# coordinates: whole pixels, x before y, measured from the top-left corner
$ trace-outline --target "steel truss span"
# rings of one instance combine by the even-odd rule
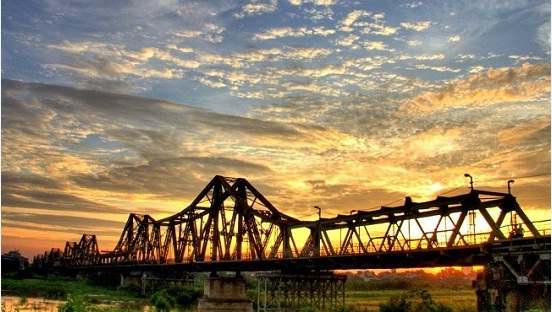
[[[409,196],[401,206],[379,208],[375,210],[353,210],[350,214],[310,221],[299,220],[278,210],[256,188],[243,178],[230,178],[216,175],[189,206],[172,216],[157,220],[150,215],[130,214],[117,244],[112,251],[100,252],[95,235],[84,234],[79,242],[67,242],[64,250],[54,249],[34,258],[34,266],[83,269],[88,268],[114,268],[130,270],[137,265],[154,269],[160,267],[191,271],[251,271],[284,270],[292,265],[316,270],[362,268],[425,267],[444,265],[484,265],[493,257],[486,250],[511,244],[543,245],[550,250],[550,221],[535,223],[531,222],[512,194],[473,189],[465,194],[448,197],[440,196],[427,202],[414,202]]]

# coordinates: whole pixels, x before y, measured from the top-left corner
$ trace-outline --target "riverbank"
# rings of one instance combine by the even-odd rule
[[[23,312],[58,312],[58,306],[65,302],[58,300],[53,300],[42,298],[32,298],[12,296],[8,296],[2,295],[1,300],[2,312],[10,312],[14,311]]]
[[[94,285],[89,282],[82,280],[74,280],[57,277],[55,278],[39,277],[24,279],[11,278],[3,276],[1,281],[2,291],[2,312],[21,311],[58,311],[58,307],[62,306],[81,307],[92,306],[98,308],[102,311],[143,311],[149,304],[148,299],[136,295],[139,293],[130,289],[119,289],[116,287],[110,287]]]

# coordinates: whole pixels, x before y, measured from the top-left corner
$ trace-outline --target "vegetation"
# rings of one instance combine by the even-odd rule
[[[147,304],[147,299],[141,297],[134,292],[124,288],[100,286],[88,280],[78,280],[61,277],[32,276],[31,278],[19,278],[19,276],[7,275],[3,275],[1,281],[2,291],[2,295],[18,296],[22,298],[43,298],[47,299],[65,301],[65,303],[59,306],[59,311],[64,312],[76,312],[85,311],[89,312],[102,311],[134,311],[139,310],[141,306]]]
[[[182,311],[190,308],[197,304],[198,300],[203,294],[203,290],[190,286],[174,286],[164,289],[163,289],[153,294],[150,298],[151,303],[157,311],[170,311],[175,310]]]
[[[36,277],[25,279],[12,279],[3,277],[1,281],[2,291],[4,293],[16,295],[23,295],[27,297],[40,297],[48,299],[65,300],[70,296],[75,300],[90,298],[102,298],[106,300],[133,300],[138,299],[136,295],[124,288],[110,287],[95,285],[86,280],[77,280],[61,277]]]
[[[354,312],[377,311],[387,312],[404,311],[446,312],[451,311],[469,312],[476,310],[476,293],[471,287],[472,278],[452,269],[448,269],[436,275],[420,271],[401,273],[384,272],[377,275],[369,271],[361,271],[354,273],[348,273],[346,288],[345,308],[336,312]],[[155,311],[193,311],[203,293],[201,286],[170,285],[148,296],[141,296],[139,280],[122,288],[117,283],[109,282],[106,277],[83,280],[77,280],[58,277],[32,276],[28,275],[2,275],[2,295],[20,296],[23,303],[26,298],[38,297],[65,301],[57,308],[61,312],[138,311],[148,306]],[[253,300],[257,300],[258,283],[255,278],[247,279],[248,296]],[[317,312],[315,307],[303,307],[302,312]]]
[[[443,304],[439,304],[434,301],[428,291],[424,290],[412,290],[395,297],[391,297],[386,304],[380,305],[380,312],[452,312],[452,309],[444,306]]]
[[[475,278],[476,272],[466,275],[460,271],[450,268],[435,274],[427,273],[421,270],[396,273],[384,272],[377,275],[370,271],[362,271],[348,274],[346,286],[346,305],[354,311],[380,311],[381,307],[387,305],[391,299],[394,303],[400,300],[408,301],[421,292],[428,295],[435,304],[448,308],[453,311],[468,312],[477,310],[477,300],[475,291],[472,287],[472,282]]]

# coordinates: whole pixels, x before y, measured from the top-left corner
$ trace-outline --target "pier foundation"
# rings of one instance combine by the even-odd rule
[[[204,292],[204,297],[198,301],[198,312],[219,312],[226,311],[230,312],[234,311],[238,312],[253,312],[252,300],[247,297],[245,279],[241,277],[212,277],[205,281]]]
[[[489,312],[502,311],[507,312],[535,310],[540,311],[551,311],[551,279],[550,254],[544,249],[531,252],[512,247],[502,253],[494,254],[491,262],[487,264],[483,273],[478,274],[477,279],[474,283],[477,296],[477,308],[479,312]]]

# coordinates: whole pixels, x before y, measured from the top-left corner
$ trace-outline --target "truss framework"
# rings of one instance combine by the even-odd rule
[[[312,272],[305,274],[267,274],[263,275],[259,278],[258,301],[258,306],[257,311],[269,312],[274,311],[300,311],[306,308],[315,308],[319,311],[338,311],[345,307],[345,289],[346,275],[340,275],[329,273]]]
[[[522,235],[538,238],[544,236],[527,216],[512,194],[472,189],[469,193],[450,197],[440,196],[433,200],[424,202],[415,202],[408,196],[403,205],[367,211],[359,210],[353,214],[321,219],[314,221],[302,221],[280,212],[254,187],[246,179],[215,176],[188,207],[174,215],[158,220],[148,215],[130,214],[116,246],[112,251],[99,252],[95,235],[84,234],[80,242],[67,242],[64,252],[48,254],[34,258],[40,263],[53,259],[68,267],[109,264],[161,264],[215,261],[257,260],[369,254],[374,253],[389,253],[469,246],[476,246],[497,241],[513,240]],[[488,230],[481,232],[475,232],[475,214]],[[508,216],[515,221],[505,225]],[[549,220],[545,228],[551,229]]]
[[[502,248],[497,248],[491,251],[492,259],[485,267],[484,272],[478,275],[474,285],[478,299],[478,311],[489,311],[530,310],[538,307],[550,310],[551,263],[550,246],[550,241],[546,242],[547,248],[536,245],[513,245]]]

